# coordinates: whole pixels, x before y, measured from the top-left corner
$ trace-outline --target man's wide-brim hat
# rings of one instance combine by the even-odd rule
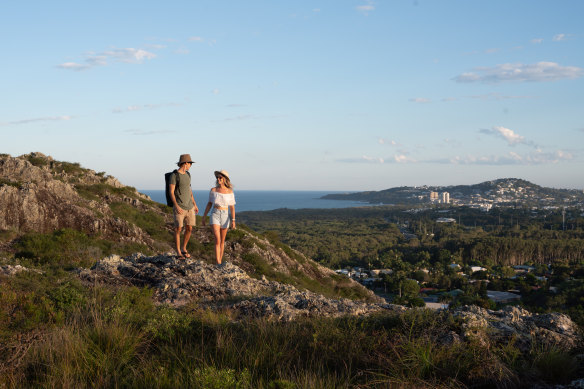
[[[215,177],[218,177],[219,175],[223,176],[227,179],[229,180],[229,175],[227,171],[223,170],[219,171],[215,171],[214,173]]]
[[[178,163],[179,165],[185,163],[194,163],[191,158],[190,154],[182,154],[184,155],[180,155],[179,161]]]

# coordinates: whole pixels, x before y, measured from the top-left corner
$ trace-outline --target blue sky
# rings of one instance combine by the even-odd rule
[[[378,190],[396,186],[470,184],[503,177],[523,178],[543,186],[584,189],[584,1],[469,1],[408,0],[392,1],[108,1],[53,1],[4,2],[0,14],[0,31],[3,43],[0,106],[0,151],[14,156],[36,151],[112,175],[139,189],[163,189],[163,173],[173,169],[180,153],[190,153],[197,163],[192,167],[193,187],[200,190],[213,185],[213,170],[228,170],[237,189],[325,190]]]

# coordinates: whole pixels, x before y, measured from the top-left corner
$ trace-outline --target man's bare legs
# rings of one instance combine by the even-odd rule
[[[175,227],[175,245],[177,253],[179,257],[183,256],[183,252],[187,251],[186,247],[191,236],[192,230],[192,226],[188,225],[184,225],[185,231],[183,241],[182,249],[181,250],[180,239],[180,235],[182,228],[180,227]]]

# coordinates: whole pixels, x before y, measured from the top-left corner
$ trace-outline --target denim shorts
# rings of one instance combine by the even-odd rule
[[[214,208],[213,209],[210,216],[210,225],[219,225],[221,229],[226,229],[230,227],[229,211],[227,210],[221,210]]]

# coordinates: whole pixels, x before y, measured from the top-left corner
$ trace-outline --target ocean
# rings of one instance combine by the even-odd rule
[[[246,190],[235,190],[236,204],[236,211],[265,211],[283,208],[293,209],[312,208],[343,208],[364,206],[369,204],[355,201],[335,200],[324,200],[319,198],[325,195],[333,193],[346,193],[344,192],[318,191],[268,191]],[[208,200],[209,190],[194,190],[193,194],[199,208],[199,212],[203,213]],[[154,202],[166,203],[164,190],[138,190],[151,197]]]

